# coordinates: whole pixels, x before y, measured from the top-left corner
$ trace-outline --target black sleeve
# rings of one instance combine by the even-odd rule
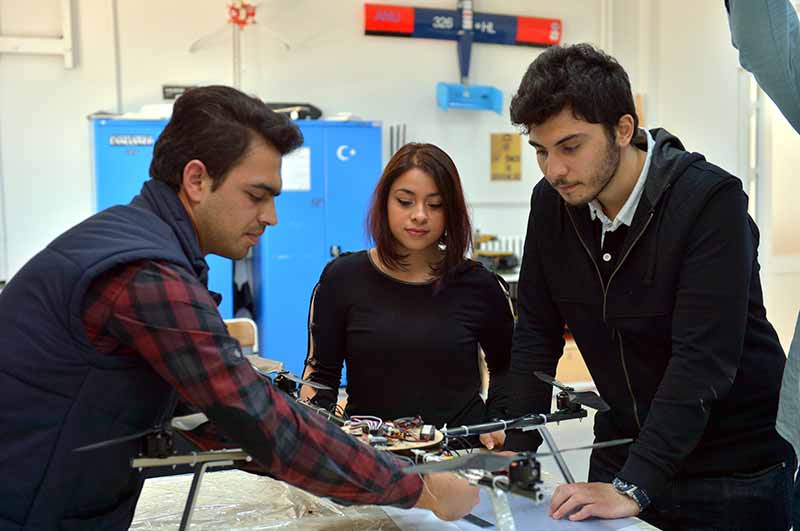
[[[510,386],[509,375],[511,345],[514,325],[514,319],[512,305],[508,292],[508,285],[498,276],[492,274],[486,295],[487,307],[486,318],[479,333],[479,342],[484,352],[489,372],[490,380],[487,405],[487,419],[498,418],[507,419]]]
[[[690,234],[678,283],[672,320],[672,355],[654,398],[638,440],[631,445],[628,458],[618,476],[644,489],[653,496],[675,475],[680,464],[698,443],[705,430],[714,403],[727,395],[736,376],[743,351],[748,312],[750,280],[756,259],[756,238],[747,213],[746,198],[737,179],[731,179],[710,198],[698,217]]]
[[[552,397],[552,388],[534,376],[534,371],[541,371],[554,376],[558,361],[563,352],[564,342],[564,320],[553,301],[541,265],[534,221],[535,205],[538,187],[533,192],[518,287],[518,300],[519,318],[514,334],[511,356],[511,389],[510,416],[514,417],[532,413],[549,413]],[[537,431],[523,432],[515,430],[508,432],[505,446],[508,450],[536,450],[541,443],[541,438]]]
[[[305,385],[301,397],[313,396],[313,402],[330,410],[336,404],[345,354],[346,304],[343,297],[339,296],[336,275],[332,275],[330,271],[336,262],[331,262],[324,270],[318,283],[313,290],[309,308],[309,333],[308,352],[305,364],[304,377],[308,380],[328,386],[332,390],[315,390]]]

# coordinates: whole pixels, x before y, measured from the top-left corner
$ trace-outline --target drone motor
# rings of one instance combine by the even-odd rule
[[[421,427],[419,436],[420,440],[425,441],[429,441],[434,439],[435,435],[435,426],[428,424],[426,424]]]
[[[152,458],[165,458],[175,454],[174,439],[172,433],[166,430],[161,430],[145,435],[143,442],[143,447],[142,456]]]
[[[274,383],[277,388],[286,393],[293,396],[297,389],[297,384],[282,374],[278,374],[274,379]]]
[[[577,411],[580,409],[581,405],[573,400],[569,393],[565,391],[561,391],[557,394],[556,399],[557,409],[560,411]]]
[[[543,500],[543,495],[538,485],[542,484],[541,475],[541,466],[538,460],[534,456],[529,456],[523,459],[515,461],[509,464],[508,471],[508,476],[509,482],[512,486],[532,494],[535,501],[539,502]]]

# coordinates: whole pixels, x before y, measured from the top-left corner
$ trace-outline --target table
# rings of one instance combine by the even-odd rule
[[[276,480],[235,470],[208,473],[205,478],[196,503],[191,531],[246,531],[277,529],[286,530],[335,530],[423,531],[428,530],[473,531],[482,529],[463,520],[456,522],[443,522],[428,511],[419,509],[403,510],[389,507],[363,506],[345,507],[307,493]],[[191,483],[190,474],[147,479],[130,530],[137,531],[178,530],[184,503]],[[533,529],[542,530],[621,531],[656,529],[635,518],[619,520],[595,520],[584,522],[554,521],[546,515],[547,503],[536,505],[526,498],[510,496],[518,531]],[[485,491],[482,491],[481,503],[472,513],[492,523],[494,519]],[[547,493],[552,491],[555,482],[548,480],[545,489]]]

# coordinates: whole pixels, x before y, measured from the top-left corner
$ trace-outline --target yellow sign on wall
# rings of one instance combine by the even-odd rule
[[[491,180],[521,180],[521,138],[520,134],[514,133],[491,133]]]

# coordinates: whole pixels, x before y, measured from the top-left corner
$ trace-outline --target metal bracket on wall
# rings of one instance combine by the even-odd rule
[[[403,123],[404,124],[390,125],[389,128],[389,158],[391,158],[400,148],[406,144],[406,131],[407,125]]]
[[[62,37],[48,37],[10,36],[0,35],[0,53],[32,54],[39,55],[62,55],[64,59],[64,68],[71,69],[75,67],[75,56],[73,44],[72,26],[73,18],[73,0],[60,0],[61,7]]]

